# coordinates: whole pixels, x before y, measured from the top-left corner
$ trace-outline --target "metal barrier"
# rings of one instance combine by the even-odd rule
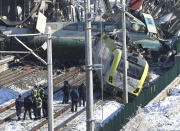
[[[176,47],[177,54],[180,53],[180,39],[179,37],[179,42],[177,42]]]
[[[143,92],[139,95],[141,96],[136,97],[132,102],[125,105],[124,109],[115,116],[107,123],[102,127],[100,127],[99,131],[117,131],[121,129],[129,120],[130,118],[134,117],[139,106],[143,107],[145,106],[155,97],[167,86],[168,86],[170,82],[174,80],[180,73],[180,62],[178,63],[177,63],[168,71],[163,75],[152,85],[143,90]],[[180,47],[180,42],[179,45]]]

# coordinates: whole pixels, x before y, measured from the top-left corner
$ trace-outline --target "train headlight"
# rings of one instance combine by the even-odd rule
[[[135,31],[139,31],[141,27],[139,24],[132,24],[132,29]]]
[[[137,93],[138,93],[139,89],[140,88],[135,88],[137,89],[132,92]]]
[[[112,76],[109,76],[109,82],[112,83],[112,78],[113,80]]]

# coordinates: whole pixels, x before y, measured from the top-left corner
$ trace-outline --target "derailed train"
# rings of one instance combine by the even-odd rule
[[[114,90],[114,95],[119,91],[123,91],[123,65],[124,61],[122,55],[123,55],[122,51],[107,35],[103,34],[102,35],[102,39],[100,38],[96,39],[96,41],[93,47],[93,60],[94,64],[99,64],[102,62],[103,69],[102,72],[103,72],[102,77],[100,71],[96,71],[99,78],[103,77],[105,90],[110,90],[114,88],[114,87],[118,90]],[[128,84],[128,92],[133,95],[138,96],[141,92],[143,88],[143,85],[148,74],[149,66],[147,62],[143,57],[142,55],[136,53],[132,53],[128,52],[127,56],[128,66],[127,72],[128,78],[127,76]]]
[[[2,16],[0,19],[0,31],[3,35],[7,33],[14,34],[18,34],[37,33],[37,31],[34,27],[36,22],[37,16],[37,12],[44,12],[44,14],[47,18],[47,25],[52,26],[53,57],[56,57],[62,61],[62,59],[70,60],[74,59],[78,60],[84,58],[84,48],[85,42],[84,38],[85,24],[80,18],[84,18],[83,9],[78,7],[72,3],[65,0],[51,0],[34,0],[32,3],[32,0],[24,0],[23,3],[12,3],[16,1],[14,0],[11,4],[10,0],[0,0],[0,6],[4,5],[3,8],[0,8],[0,16]],[[94,63],[100,63],[100,59],[103,58],[103,78],[107,85],[107,89],[111,89],[110,86],[117,87],[112,89],[117,89],[122,90],[122,77],[123,79],[122,71],[122,67],[123,61],[121,48],[117,47],[108,37],[104,36],[103,39],[103,48],[98,47],[100,46],[99,41],[94,42],[93,51]],[[146,19],[142,22],[138,19],[136,19],[142,15],[133,15],[126,11],[127,19],[127,27],[130,35],[130,39],[134,42],[134,45],[127,45],[134,48],[138,44],[142,48],[141,53],[143,52],[147,53],[146,49],[147,50],[158,52],[159,57],[159,52],[162,47],[166,47],[163,43],[168,43],[164,39],[160,39],[157,37],[159,33],[157,31],[153,32],[152,28],[148,31],[148,25],[155,27],[154,20],[151,18]],[[128,72],[129,93],[138,96],[142,90],[146,78],[148,73],[149,67],[147,62],[140,54],[129,52],[128,55],[128,61],[129,65]],[[92,29],[93,35],[97,33],[101,32],[101,26],[103,32],[113,32],[114,28],[118,32],[121,27],[121,23],[119,22],[121,17],[113,17],[118,19],[110,22],[96,22],[92,23]],[[36,36],[22,39],[19,37],[21,40],[34,49],[40,49],[35,53],[46,55],[46,51],[42,50],[41,45],[46,41],[46,37]],[[11,50],[22,49],[20,45],[15,44],[14,38],[9,38],[5,40],[11,44],[6,44]],[[168,44],[168,50],[163,51],[166,55],[176,41],[180,35],[177,35]],[[17,15],[18,13],[16,7],[19,6],[22,8],[22,15]],[[118,15],[122,12],[117,12],[113,14]],[[1,43],[1,36],[0,38],[0,44],[3,45],[4,41]],[[172,26],[178,25],[178,21]],[[120,11],[119,6],[116,11]],[[101,58],[96,56],[101,54]],[[43,6],[43,2],[45,2],[45,6]],[[143,19],[147,17],[144,15]],[[10,11],[8,9],[10,5]],[[4,18],[5,15],[8,18]],[[122,40],[121,37],[118,39]],[[66,7],[63,5],[67,5]],[[69,22],[62,22],[67,21]],[[114,15],[112,14],[110,16]]]
[[[43,13],[47,18],[47,26],[51,26],[53,32],[52,37],[53,43],[54,57],[58,57],[63,58],[64,56],[68,56],[66,59],[71,56],[69,56],[73,51],[76,47],[78,53],[81,49],[84,54],[84,36],[85,24],[82,19],[78,18],[84,18],[84,14],[82,12],[85,10],[78,4],[73,3],[73,1],[69,2],[66,0],[30,0],[15,0],[11,3],[10,0],[2,0],[0,3],[0,11],[0,34],[6,35],[9,34],[16,34],[37,33],[35,27],[37,20],[37,12],[45,12]],[[140,15],[133,15],[126,11],[127,21],[127,26],[129,33],[129,37],[133,43],[139,45],[144,49],[141,50],[148,50],[149,54],[150,57],[155,54],[155,58],[158,58],[156,54],[159,56],[163,53],[166,54],[175,44],[178,38],[178,35],[175,35],[175,37],[166,39],[158,38],[159,33],[157,33],[156,26],[154,22],[153,18],[149,17],[150,15],[143,13],[143,17]],[[113,20],[109,22],[102,22],[102,32],[112,32],[114,28],[118,31],[121,27],[120,19],[121,11],[121,6],[115,6],[114,8],[108,7],[114,10],[114,14],[110,14]],[[46,38],[41,36],[39,37],[31,37],[23,39],[26,44],[34,49],[38,48],[43,44]],[[100,22],[93,22],[92,25],[92,32],[100,32],[101,28]],[[19,49],[22,45],[14,44],[4,44],[9,47],[7,48],[12,50]],[[15,43],[14,39],[9,38],[6,42]],[[73,54],[73,56],[77,56],[76,59],[80,58],[78,57],[84,58],[84,55],[77,55]],[[37,53],[46,55],[46,52],[41,51]],[[137,19],[138,17],[143,18],[144,22],[141,21],[141,19]],[[22,11],[19,15],[18,13],[21,7]],[[3,46],[3,42],[0,41],[0,45]],[[139,1],[141,6],[143,0]],[[111,20],[109,17],[108,20]],[[134,0],[130,0],[133,2]],[[66,7],[63,5],[67,5]],[[137,18],[134,16],[138,16]],[[68,48],[71,46],[72,48]],[[11,8],[8,10],[6,9]],[[62,22],[67,21],[69,22]]]

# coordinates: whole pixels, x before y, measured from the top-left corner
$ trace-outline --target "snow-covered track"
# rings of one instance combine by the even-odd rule
[[[38,70],[40,68],[30,69],[32,68],[27,68],[23,67],[25,68],[21,69],[11,72],[7,74],[5,74],[2,76],[1,77],[0,87],[5,86],[3,85],[9,84],[9,83],[21,78],[27,75],[28,75],[33,72]]]
[[[86,107],[83,107],[83,108],[74,114],[67,118],[65,119],[67,120],[65,120],[55,127],[54,130],[56,131],[64,127],[70,122],[76,118],[81,114],[86,111]],[[98,99],[93,103],[96,104],[102,100],[100,99]]]
[[[16,74],[15,73],[20,71],[24,68],[18,68],[20,69],[12,70],[8,70],[7,73],[1,75],[0,78],[1,79],[2,79],[12,74]]]
[[[0,120],[0,124],[4,124],[3,123],[10,120],[16,116],[16,114],[15,110],[16,109],[12,109],[13,107],[15,108],[15,103],[15,102],[7,106],[0,110],[0,114],[1,112],[0,117],[1,115],[2,114],[4,116],[2,113],[7,114],[10,116],[6,117],[6,118]],[[69,72],[66,74],[62,76],[60,76],[54,79],[53,84],[54,86],[64,81],[65,80],[69,79],[70,78],[79,73],[80,73],[81,70],[78,68],[76,68],[76,69],[72,71],[69,73]],[[62,89],[57,89],[59,90],[54,91],[54,93],[56,93]],[[29,97],[32,95],[29,95],[25,97]],[[8,113],[3,113],[6,111]],[[24,109],[21,111],[24,112]],[[47,84],[48,83],[44,84],[47,85]],[[44,87],[47,88],[47,86]],[[14,112],[15,113],[11,113],[13,112]],[[10,115],[8,114],[10,114],[12,115]]]
[[[58,117],[71,108],[71,105],[70,104],[66,106],[60,110],[56,113],[54,114],[54,118],[57,118]],[[30,131],[35,131],[39,129],[43,126],[48,123],[48,120],[45,120],[43,121],[31,129]],[[83,81],[85,79],[85,75],[83,75],[85,74],[81,75],[72,82],[69,84],[72,86],[76,84],[80,81]],[[61,90],[60,88],[58,91],[54,92],[55,93],[56,93]]]

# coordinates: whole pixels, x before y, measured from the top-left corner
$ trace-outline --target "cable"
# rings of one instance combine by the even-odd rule
[[[19,59],[20,61],[26,57],[32,54],[30,53],[28,54],[27,54]],[[38,51],[41,47],[41,46],[37,48],[32,51]],[[9,66],[15,63],[16,62],[13,62],[9,64]]]

